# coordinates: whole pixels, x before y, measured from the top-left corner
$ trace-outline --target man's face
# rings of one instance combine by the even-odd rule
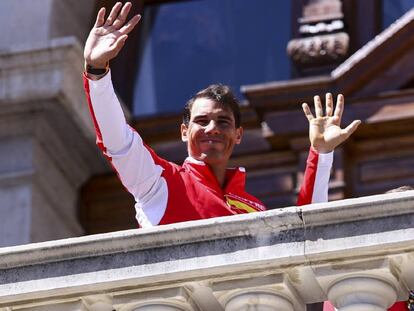
[[[191,110],[191,117],[188,126],[182,123],[181,128],[182,140],[188,144],[188,152],[191,157],[205,162],[210,165],[222,165],[226,166],[231,155],[235,144],[240,144],[243,130],[241,127],[236,128],[234,116],[231,110],[223,108],[219,103],[207,98],[197,98],[193,104]]]

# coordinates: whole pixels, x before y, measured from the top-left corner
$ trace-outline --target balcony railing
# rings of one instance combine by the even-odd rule
[[[414,191],[409,191],[299,207],[293,207],[265,212],[111,233],[0,249],[0,310],[66,311],[83,310],[97,311],[230,310],[305,310],[307,304],[329,300],[341,311],[384,310],[398,300],[406,300],[409,288],[414,288]]]

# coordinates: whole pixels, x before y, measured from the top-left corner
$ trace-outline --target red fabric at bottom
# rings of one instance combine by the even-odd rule
[[[409,310],[407,308],[407,303],[405,302],[396,302],[392,307],[387,310],[392,311],[405,311]]]
[[[396,302],[392,307],[387,310],[389,311],[407,311],[407,307],[406,302]],[[326,301],[324,302],[323,311],[335,311],[335,309],[333,305],[330,302]]]

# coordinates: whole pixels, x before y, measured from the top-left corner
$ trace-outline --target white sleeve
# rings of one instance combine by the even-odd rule
[[[95,126],[98,145],[109,159],[112,165],[118,174],[121,181],[125,187],[134,197],[136,201],[137,217],[141,225],[147,220],[152,224],[157,224],[165,211],[167,200],[167,188],[165,180],[161,175],[163,170],[161,166],[156,164],[150,153],[143,143],[141,138],[136,131],[131,128],[127,123],[119,101],[116,95],[112,84],[110,71],[106,76],[96,81],[89,80],[84,76],[85,89],[91,113]],[[143,217],[142,212],[147,206],[154,208],[150,211],[148,209]],[[159,211],[155,211],[158,207]],[[152,219],[144,219],[149,217]],[[150,204],[156,202],[157,204]]]
[[[312,198],[312,203],[328,202],[328,192],[330,175],[333,161],[333,152],[325,154],[319,154],[318,162],[317,167],[315,181]]]
[[[314,203],[327,202],[328,200],[328,193],[330,173],[333,161],[333,151],[326,154],[319,153],[310,147],[306,168],[302,185],[298,195],[297,206]]]

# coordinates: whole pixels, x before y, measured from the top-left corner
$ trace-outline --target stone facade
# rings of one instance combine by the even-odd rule
[[[82,10],[74,5],[75,1],[55,1],[51,0],[29,1],[4,0],[0,4],[0,26],[4,30],[0,47],[0,215],[5,221],[0,230],[0,245],[5,246],[82,235],[84,231],[78,220],[78,203],[80,186],[93,174],[105,172],[108,168],[94,145],[94,130],[90,121],[82,87],[83,53],[79,40],[84,40],[90,21],[89,15],[94,7],[94,2],[90,1],[82,6]],[[56,17],[66,15],[68,19]],[[66,37],[70,32],[72,37]]]

